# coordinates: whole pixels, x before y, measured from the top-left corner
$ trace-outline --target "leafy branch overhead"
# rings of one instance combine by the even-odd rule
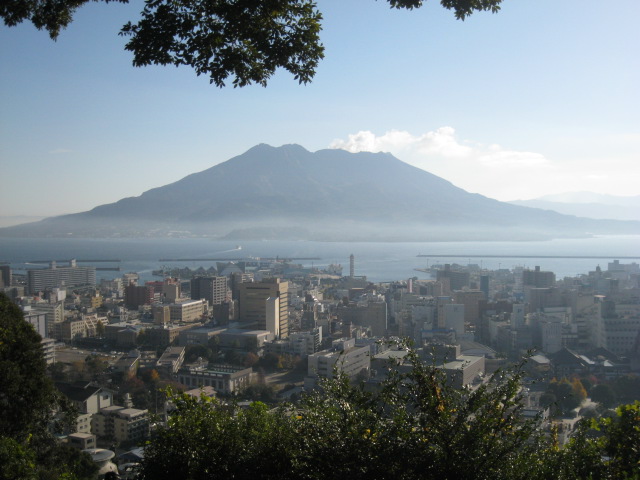
[[[133,66],[161,65],[190,66],[199,75],[207,75],[216,86],[223,87],[228,79],[236,88],[256,83],[264,86],[279,67],[288,70],[299,83],[309,83],[314,76],[319,62],[324,56],[324,47],[320,40],[322,15],[313,0],[146,0],[139,21],[126,23],[119,33],[130,38],[125,48],[133,53]],[[6,26],[14,26],[26,21],[31,21],[36,28],[46,30],[54,41],[71,22],[76,9],[90,0],[5,0],[0,5],[0,14]],[[463,20],[476,11],[498,12],[502,0],[441,0],[442,6],[453,11],[457,19]],[[387,0],[392,8],[410,10],[421,7],[424,2],[420,0]],[[105,2],[129,3],[129,0],[93,0]]]

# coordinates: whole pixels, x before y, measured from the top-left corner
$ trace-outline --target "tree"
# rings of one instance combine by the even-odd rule
[[[605,384],[599,384],[592,388],[591,395],[592,401],[596,402],[607,408],[611,407],[615,405],[616,399],[616,395],[613,389],[609,385]]]
[[[29,323],[24,320],[22,313],[4,294],[0,294],[0,373],[0,412],[0,435],[12,438],[19,442],[23,442],[33,435],[46,436],[48,424],[53,419],[53,412],[58,405],[60,398],[51,381],[46,374],[46,365],[41,344],[41,337]]]
[[[96,325],[96,336],[99,338],[103,338],[105,334],[105,327],[103,323],[99,320]]]
[[[377,391],[369,391],[350,383],[348,377],[336,371],[334,378],[325,380],[321,389],[303,397],[300,402],[271,410],[258,401],[245,411],[235,405],[222,404],[203,396],[199,399],[184,395],[172,396],[176,409],[166,428],[160,428],[145,449],[141,478],[211,478],[213,474],[222,478],[281,479],[412,479],[589,479],[639,478],[640,472],[640,403],[619,408],[616,418],[583,422],[567,447],[558,446],[553,432],[544,436],[537,421],[524,420],[522,413],[520,366],[500,372],[475,390],[454,388],[442,372],[421,362],[415,352],[409,351],[410,370],[392,373]]]
[[[297,478],[318,479],[341,478],[370,479],[393,478],[528,478],[531,469],[521,467],[526,460],[534,457],[547,440],[536,434],[535,422],[523,420],[518,396],[520,373],[516,370],[494,377],[490,383],[473,391],[454,389],[440,371],[421,362],[413,350],[410,354],[411,372],[392,374],[378,392],[369,392],[350,384],[348,377],[336,371],[335,377],[323,383],[322,390],[306,396],[297,404],[270,411],[262,404],[255,404],[247,411],[218,404],[204,397],[198,400],[183,396],[176,396],[177,413],[145,450],[142,478],[155,478],[162,471],[166,478],[178,473],[185,478],[206,478],[209,471],[228,478]]]
[[[155,438],[146,448],[140,474],[140,479],[177,478],[203,479],[216,477],[227,478],[266,479],[289,478],[288,471],[293,470],[290,453],[293,446],[292,423],[287,415],[273,415],[262,402],[253,403],[249,409],[242,410],[220,404],[215,400],[203,396],[199,399],[184,394],[172,396],[177,413],[170,417],[168,428],[159,430]]]
[[[58,444],[51,431],[74,422],[74,416],[69,404],[60,392],[56,390],[46,373],[46,364],[41,344],[41,338],[30,324],[24,320],[22,313],[4,294],[0,293],[0,373],[0,452],[0,478],[43,479],[63,478],[92,479],[97,468],[88,455]]]
[[[207,75],[216,86],[222,87],[229,78],[235,88],[255,83],[264,86],[279,67],[292,74],[299,83],[308,83],[313,77],[319,61],[324,57],[324,48],[320,40],[322,14],[313,0],[146,0],[138,23],[127,22],[119,33],[130,38],[125,48],[133,53],[133,66],[162,65],[185,65],[193,68],[197,75]],[[14,26],[28,20],[37,28],[46,30],[52,39],[56,39],[62,30],[72,21],[75,11],[90,0],[6,0],[0,4],[0,14],[6,26]],[[476,11],[498,12],[502,0],[440,0],[441,6],[454,11],[456,18],[463,20]],[[423,0],[387,0],[391,8],[411,10],[422,6]],[[130,0],[100,0],[106,2],[128,3]]]

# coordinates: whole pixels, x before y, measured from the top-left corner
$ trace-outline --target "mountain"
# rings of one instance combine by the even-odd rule
[[[640,221],[640,195],[632,196],[619,196],[600,194],[589,192],[571,192],[561,194],[549,195],[529,200],[519,200],[508,202],[512,204],[555,211],[562,214],[599,219],[633,220]]]
[[[35,223],[0,229],[1,236],[136,236],[201,235],[239,239],[285,238],[290,239],[416,241],[438,240],[539,239],[567,236],[582,236],[592,233],[640,233],[640,222],[598,221],[562,215],[552,212],[508,204],[462,190],[445,180],[401,161],[387,153],[350,153],[342,150],[328,149],[312,153],[297,145],[287,145],[277,148],[261,144],[232,159],[168,185],[150,190],[137,197],[131,197],[81,213],[49,218]]]

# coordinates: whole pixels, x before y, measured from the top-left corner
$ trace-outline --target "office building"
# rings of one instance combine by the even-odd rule
[[[527,269],[522,272],[523,277],[523,286],[532,286],[538,288],[543,288],[552,287],[555,283],[555,274],[550,271],[541,271],[539,266],[535,266],[535,270],[529,270]]]
[[[6,287],[10,287],[12,282],[12,274],[10,265],[0,265],[0,288]]]
[[[153,302],[154,296],[154,291],[152,286],[138,286],[131,284],[127,286],[126,285],[124,293],[126,307],[130,309],[138,309],[139,306],[144,305],[149,305]]]
[[[271,319],[272,323],[277,321],[279,328],[279,334],[280,338],[286,338],[289,333],[289,301],[288,282],[273,277],[273,279],[267,279],[261,282],[243,283],[239,285],[239,318],[241,322],[246,323],[254,324],[255,328],[263,330],[267,330],[267,318],[268,304],[273,310],[275,301],[266,302],[269,299],[278,298],[277,319]]]
[[[199,277],[191,279],[191,298],[195,300],[200,299],[204,299],[211,305],[218,305],[223,303],[228,297],[228,286],[227,277],[215,276],[213,277]]]

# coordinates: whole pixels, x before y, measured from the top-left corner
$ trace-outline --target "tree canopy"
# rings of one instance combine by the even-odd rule
[[[303,397],[298,403],[271,410],[258,401],[245,411],[232,404],[224,404],[203,396],[199,399],[184,394],[174,396],[175,411],[166,428],[160,428],[146,447],[140,478],[148,479],[176,477],[205,480],[215,474],[225,478],[270,479],[418,479],[593,479],[636,478],[640,473],[637,448],[640,428],[639,404],[621,407],[615,417],[583,424],[568,445],[559,447],[555,430],[542,432],[537,420],[526,420],[523,414],[519,367],[493,375],[489,382],[473,390],[454,388],[440,370],[421,362],[416,353],[410,352],[411,370],[393,373],[377,388],[369,391],[364,384],[354,385],[338,372],[317,391]]]
[[[46,364],[41,344],[41,338],[32,325],[25,321],[19,308],[4,294],[0,292],[0,412],[0,478],[41,479],[54,479],[66,474],[68,479],[92,479],[97,468],[88,455],[80,452],[70,446],[59,444],[52,434],[60,424],[59,419],[63,422],[73,422],[74,416],[66,401],[46,375]]]
[[[221,88],[230,79],[235,88],[255,83],[264,86],[279,67],[285,69],[300,83],[307,83],[312,80],[319,62],[324,56],[324,48],[320,39],[322,15],[314,0],[146,0],[137,22],[130,21],[122,27],[120,34],[130,38],[125,48],[133,53],[133,66],[164,65],[189,66],[199,75],[207,75],[212,83]],[[76,10],[91,0],[7,0],[0,3],[0,14],[6,26],[14,26],[26,21],[31,22],[36,28],[46,30],[52,39],[56,39],[62,30],[69,25]],[[441,6],[453,11],[456,18],[463,20],[476,11],[498,12],[502,0],[440,0]],[[423,6],[423,0],[387,0],[391,8],[411,10]],[[129,3],[129,0],[92,0],[106,2]]]

